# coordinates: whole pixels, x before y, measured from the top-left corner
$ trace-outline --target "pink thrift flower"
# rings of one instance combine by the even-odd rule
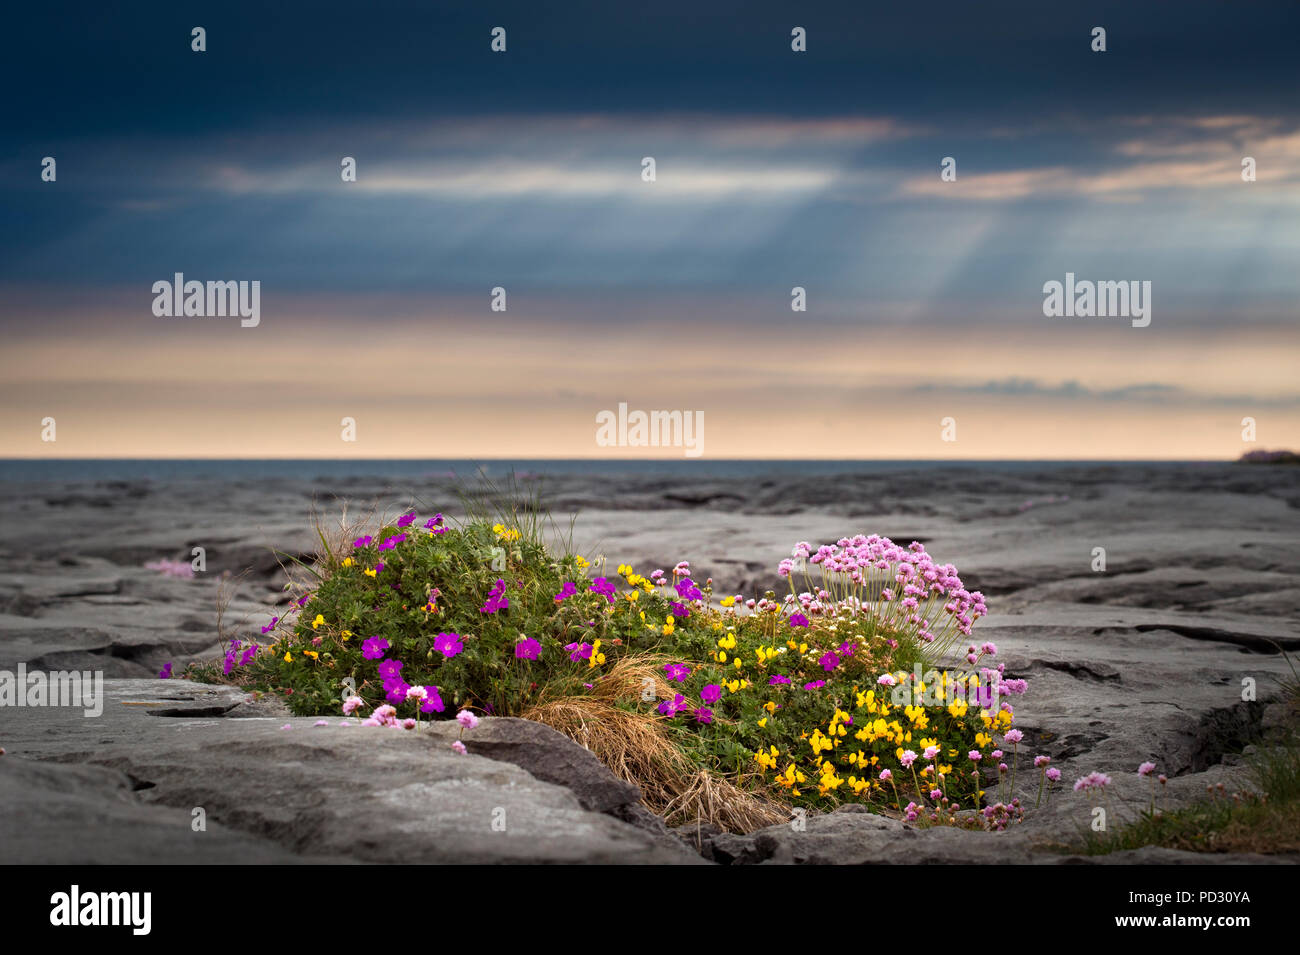
[[[1139,767],[1137,772],[1140,777],[1145,777],[1150,775],[1155,770],[1156,766],[1154,762],[1148,762],[1143,762]]]
[[[467,752],[466,748],[462,741],[456,739],[451,745],[451,749],[456,752],[463,755]]]
[[[462,728],[467,729],[474,729],[479,725],[479,721],[476,715],[468,710],[462,710],[457,713],[456,719]]]
[[[1062,773],[1058,768],[1050,767],[1045,772],[1046,778],[1052,782],[1058,781]]]
[[[322,719],[317,721],[312,725],[319,727],[322,726],[327,726],[329,725],[327,720]]]
[[[401,722],[402,727],[407,730],[412,730],[416,728],[417,724],[416,720],[412,718],[406,718]]]

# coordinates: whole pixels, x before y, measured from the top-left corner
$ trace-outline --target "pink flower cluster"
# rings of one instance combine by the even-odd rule
[[[936,650],[944,649],[961,635],[969,637],[974,621],[988,613],[982,594],[966,590],[953,564],[937,564],[918,541],[904,547],[883,536],[874,535],[842,538],[833,545],[822,544],[814,550],[808,542],[800,542],[792,549],[792,557],[781,561],[777,573],[792,580],[800,572],[811,589],[788,598],[786,604],[807,614],[836,615],[846,609],[853,613],[872,613],[894,628],[910,633],[922,643],[940,643]],[[809,564],[820,567],[820,586],[814,585],[809,575]]]

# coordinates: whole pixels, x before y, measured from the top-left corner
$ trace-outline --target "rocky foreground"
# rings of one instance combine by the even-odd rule
[[[1300,650],[1300,480],[1287,468],[1086,466],[982,470],[935,468],[841,477],[702,480],[570,477],[547,481],[548,499],[558,517],[579,509],[574,542],[584,551],[647,570],[686,559],[723,592],[779,589],[774,566],[796,540],[829,541],[860,531],[920,542],[986,594],[992,613],[975,631],[998,644],[1009,673],[1031,684],[1016,708],[1023,741],[1016,790],[1032,807],[1038,784],[1028,759],[1045,752],[1065,775],[1049,803],[1003,834],[915,827],[862,812],[842,811],[748,834],[727,834],[696,825],[670,830],[584,750],[544,726],[492,718],[466,735],[466,756],[448,747],[459,729],[441,724],[415,733],[290,718],[238,690],[155,679],[161,664],[215,656],[217,591],[224,571],[244,575],[225,618],[251,636],[279,604],[283,578],[271,548],[306,557],[312,552],[311,510],[335,515],[342,500],[455,512],[450,485],[351,480],[8,485],[0,513],[0,670],[95,670],[106,675],[103,716],[54,707],[0,708],[0,845],[10,862],[267,862],[984,863],[1081,861],[1065,848],[1090,821],[1090,802],[1067,784],[1094,769],[1114,776],[1111,805],[1129,816],[1148,800],[1149,784],[1134,772],[1148,758],[1171,778],[1162,802],[1170,807],[1205,798],[1207,784],[1242,785],[1240,752],[1278,722],[1277,678],[1290,673],[1276,646]],[[1285,857],[1203,856],[1148,849],[1092,861],[1295,861]],[[189,561],[193,547],[204,547],[208,570],[189,581],[143,568],[159,558]],[[1255,681],[1257,700],[1243,700],[1243,681]]]

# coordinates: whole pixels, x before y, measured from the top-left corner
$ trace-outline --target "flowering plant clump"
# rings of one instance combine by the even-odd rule
[[[518,515],[496,522],[478,517],[454,527],[439,514],[422,522],[413,511],[321,559],[312,585],[264,627],[257,640],[227,656],[225,672],[282,697],[298,715],[371,714],[362,725],[409,726],[458,714],[464,727],[475,712],[542,719],[548,703],[611,705],[664,740],[688,763],[783,803],[826,809],[852,799],[923,821],[952,823],[961,818],[998,829],[1020,811],[1018,801],[985,807],[985,780],[1001,782],[1002,750],[1020,742],[1008,697],[1024,693],[1025,682],[1007,678],[991,643],[968,645],[961,670],[933,665],[986,611],[983,598],[964,589],[954,567],[935,563],[919,543],[903,548],[886,538],[858,536],[816,548],[800,542],[779,569],[793,583],[789,597],[715,595],[711,580],[698,582],[686,561],[648,575],[569,552],[551,553],[532,521]],[[808,581],[808,563],[821,570],[817,584]],[[793,587],[797,573],[810,585],[800,594]]]

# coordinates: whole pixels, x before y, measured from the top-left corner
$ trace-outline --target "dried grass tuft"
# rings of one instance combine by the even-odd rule
[[[541,701],[520,716],[552,727],[591,751],[618,777],[640,787],[644,805],[672,825],[711,824],[729,832],[745,833],[790,819],[790,807],[759,792],[748,790],[708,768],[697,768],[669,736],[664,719],[651,713],[630,711],[617,705],[621,701],[640,698],[652,685],[656,699],[671,698],[676,690],[664,679],[662,667],[667,658],[657,654],[631,654],[619,660],[588,694]]]

